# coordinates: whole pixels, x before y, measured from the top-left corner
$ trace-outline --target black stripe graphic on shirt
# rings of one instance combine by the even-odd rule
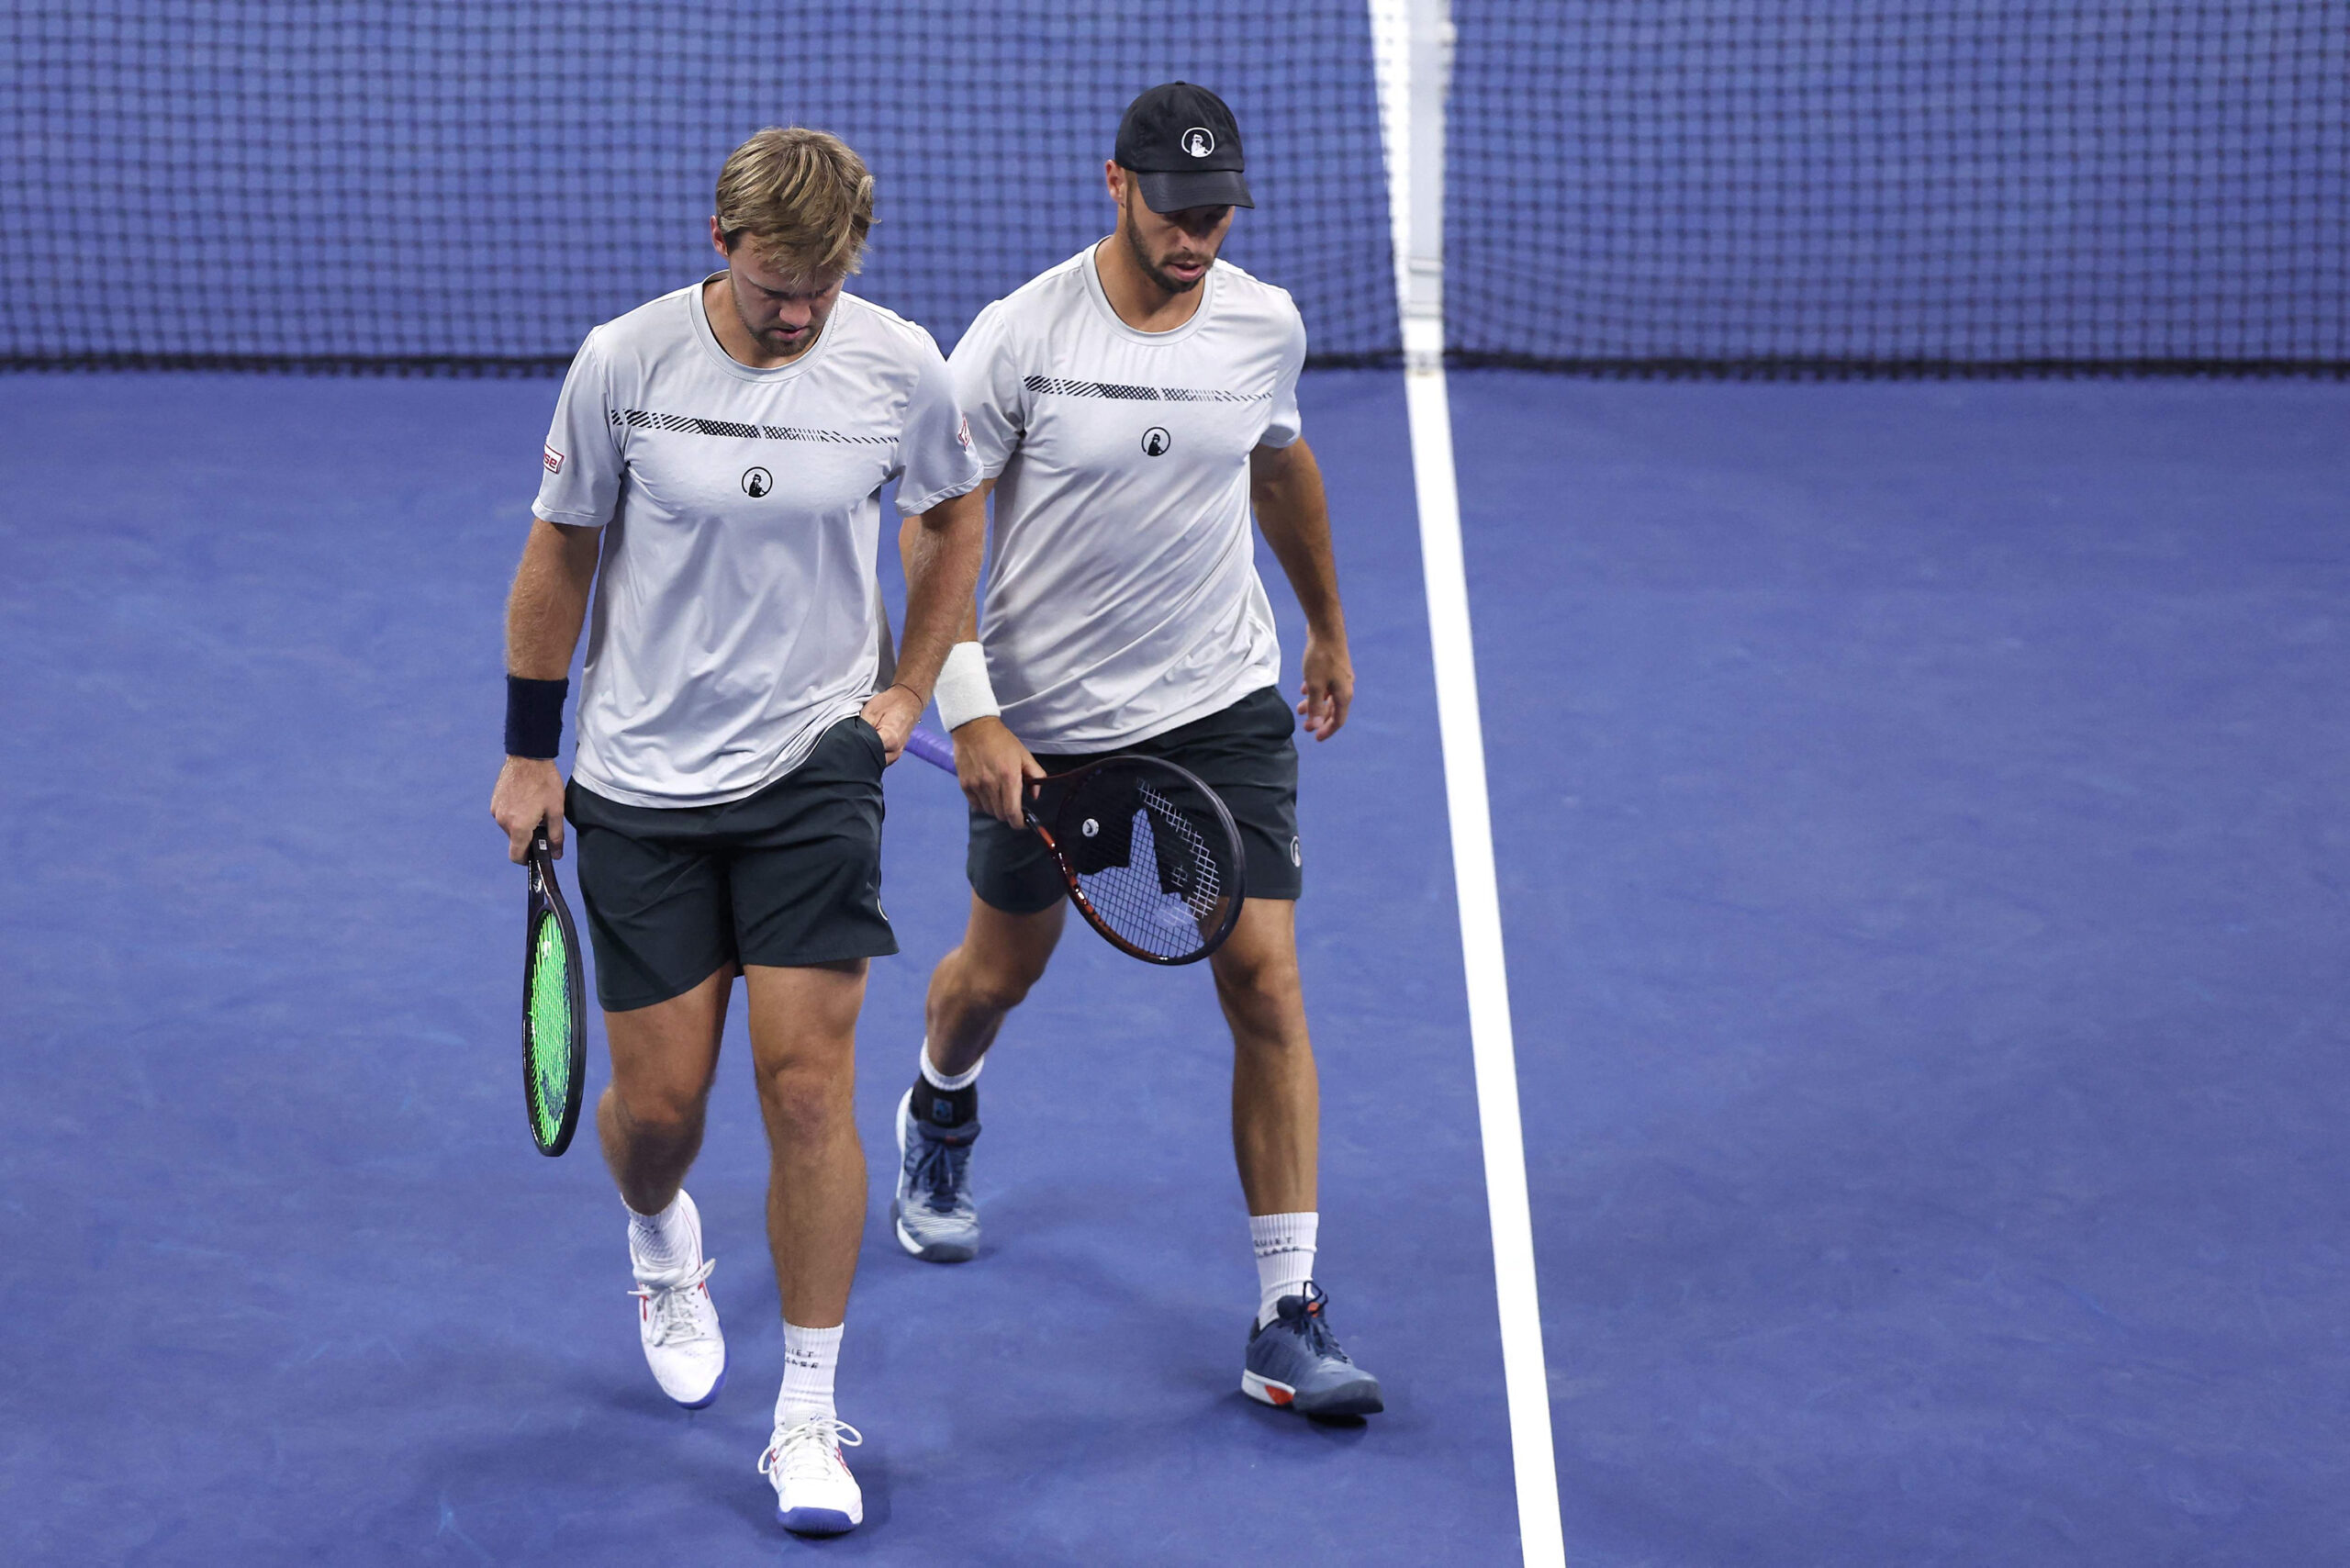
[[[631,428],[688,432],[741,439],[811,442],[841,444],[892,444],[894,439],[887,436],[856,435],[820,429],[763,425],[646,411],[639,409],[610,410],[611,423]]]
[[[1024,379],[1027,390],[1046,394],[1147,401],[1244,403],[1270,399],[1270,393],[1243,394],[1225,391],[1157,387],[1071,380],[1032,375]]]

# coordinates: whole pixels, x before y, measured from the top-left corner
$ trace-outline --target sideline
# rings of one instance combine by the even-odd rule
[[[1410,434],[1492,1240],[1523,1561],[1530,1568],[1564,1568],[1565,1556],[1532,1238],[1520,1111],[1443,349],[1441,300],[1444,117],[1452,32],[1445,0],[1369,0],[1390,188]]]

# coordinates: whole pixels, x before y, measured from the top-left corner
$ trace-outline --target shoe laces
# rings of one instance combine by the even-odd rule
[[[1296,1299],[1301,1305],[1292,1312],[1287,1309],[1287,1299],[1278,1320],[1286,1326],[1292,1326],[1315,1355],[1352,1364],[1327,1322],[1325,1313],[1328,1299],[1326,1293],[1312,1281],[1306,1281]]]
[[[713,1271],[716,1260],[711,1257],[680,1281],[663,1286],[640,1285],[628,1294],[649,1303],[654,1327],[654,1343],[660,1346],[705,1337],[700,1318],[700,1305],[694,1294]]]
[[[971,1147],[968,1142],[952,1143],[932,1137],[918,1129],[911,1181],[924,1200],[924,1206],[938,1212],[959,1213],[972,1207],[964,1184]]]
[[[837,1461],[840,1446],[861,1446],[863,1439],[858,1429],[833,1417],[818,1417],[775,1428],[769,1445],[757,1463],[758,1474],[771,1477],[779,1475],[785,1479],[827,1476]]]

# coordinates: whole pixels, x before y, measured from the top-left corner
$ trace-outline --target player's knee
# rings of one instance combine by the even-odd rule
[[[1009,952],[977,951],[968,943],[955,955],[954,987],[963,1006],[999,1014],[1007,1013],[1021,1004],[1045,972],[1048,954],[1034,956]]]
[[[1235,951],[1228,947],[1217,956],[1214,970],[1216,985],[1227,1004],[1259,1007],[1287,1007],[1302,999],[1302,984],[1293,953]]]
[[[660,1087],[633,1086],[626,1090],[614,1086],[624,1126],[632,1137],[663,1143],[687,1142],[699,1135],[702,1120],[704,1103],[699,1096]]]
[[[822,1133],[851,1114],[852,1093],[848,1075],[821,1061],[801,1058],[790,1058],[761,1064],[757,1075],[762,1109],[771,1131],[781,1137],[800,1137]]]

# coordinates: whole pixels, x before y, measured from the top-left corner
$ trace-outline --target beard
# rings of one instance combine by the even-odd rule
[[[1123,236],[1136,263],[1155,285],[1169,295],[1178,295],[1196,288],[1207,274],[1206,269],[1214,264],[1214,255],[1212,252],[1203,258],[1203,270],[1199,277],[1187,279],[1179,277],[1166,271],[1162,263],[1148,253],[1129,212],[1121,225]]]

